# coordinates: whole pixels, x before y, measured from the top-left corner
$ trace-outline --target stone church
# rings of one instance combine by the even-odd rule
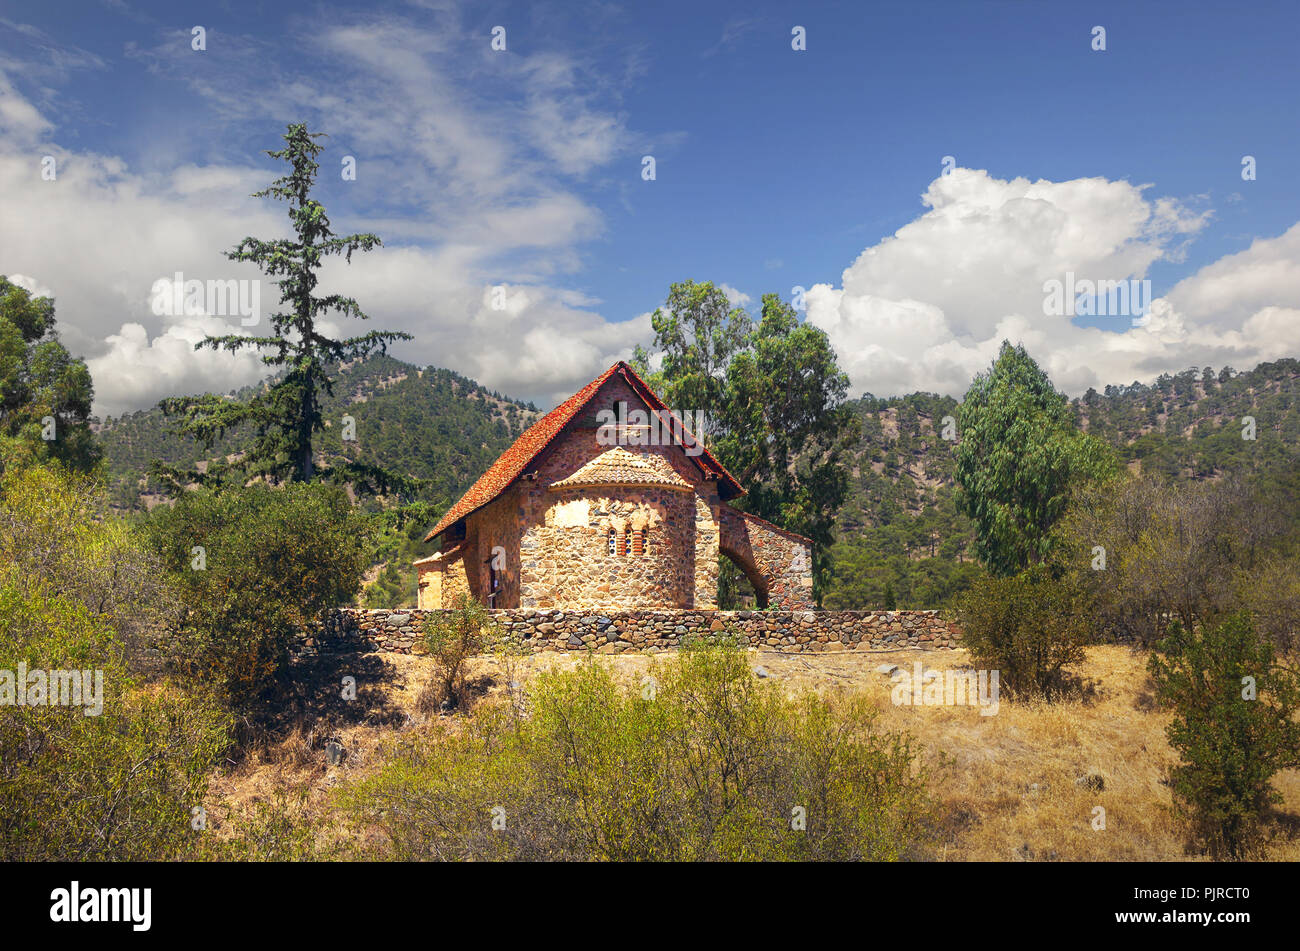
[[[493,608],[611,610],[716,608],[719,554],[739,565],[753,587],[760,607],[812,609],[811,541],[727,505],[746,491],[627,363],[620,361],[530,427],[443,516],[425,540],[440,540],[440,552],[417,562],[419,609],[449,608],[462,591]]]

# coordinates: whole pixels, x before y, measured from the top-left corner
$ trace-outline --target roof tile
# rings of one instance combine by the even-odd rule
[[[663,457],[656,455],[640,455],[634,454],[621,447],[615,446],[591,460],[569,476],[552,484],[549,488],[558,489],[581,486],[614,485],[658,485],[689,489],[692,485],[679,475]]]

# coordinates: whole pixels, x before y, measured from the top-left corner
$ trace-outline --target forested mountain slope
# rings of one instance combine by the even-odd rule
[[[834,578],[824,605],[829,608],[940,607],[974,576],[970,522],[957,510],[950,441],[943,438],[946,418],[958,415],[954,398],[920,393],[882,399],[867,394],[851,404],[863,427],[852,473],[853,493],[840,512]],[[1286,359],[1244,372],[1192,368],[1145,385],[1112,386],[1071,401],[1081,428],[1107,439],[1127,466],[1160,472],[1174,479],[1214,479],[1226,473],[1298,465],[1300,449],[1300,360]],[[540,414],[536,408],[492,392],[448,369],[416,367],[385,356],[337,369],[334,395],[325,402],[330,428],[319,455],[322,466],[346,448],[339,433],[345,413],[354,417],[357,441],[345,449],[360,459],[427,481],[419,500],[427,503],[430,525]],[[201,463],[203,455],[192,442],[169,434],[171,424],[154,408],[107,421],[96,428],[108,462],[114,502],[126,510],[145,507],[158,496],[146,473],[154,458],[185,467]],[[419,525],[400,525],[379,560],[392,562],[377,597],[414,595],[404,560],[423,552],[418,543]],[[244,434],[231,432],[218,448],[222,454],[237,452]]]
[[[471,484],[538,415],[536,407],[507,398],[449,370],[432,367],[422,369],[383,355],[334,369],[334,394],[325,399],[324,412],[329,428],[318,454],[318,463],[325,467],[342,453],[428,482],[420,497],[434,506],[446,507]],[[154,500],[158,487],[148,479],[148,468],[155,458],[175,466],[194,467],[208,457],[238,452],[246,433],[237,431],[228,434],[211,454],[204,454],[192,440],[171,434],[172,423],[156,408],[105,420],[96,430],[105,451],[115,504],[128,509],[143,507]],[[356,441],[344,444],[342,430],[345,414],[354,419]],[[234,395],[247,397],[251,388]]]
[[[926,393],[879,400],[868,394],[852,404],[862,423],[862,437],[853,474],[854,493],[841,511],[834,580],[826,600],[826,607],[937,607],[968,583],[974,568],[969,556],[970,522],[956,510],[950,441],[943,440],[944,417],[956,417],[957,400]],[[1275,469],[1300,463],[1300,360],[1285,359],[1244,372],[1191,368],[1175,375],[1163,375],[1150,385],[1107,386],[1102,394],[1092,390],[1071,402],[1081,427],[1109,441],[1125,464],[1178,479],[1213,479],[1230,472]]]

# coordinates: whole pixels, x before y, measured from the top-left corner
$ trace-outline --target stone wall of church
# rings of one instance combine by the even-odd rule
[[[467,542],[466,569],[472,580],[472,588],[475,598],[487,604],[491,587],[492,571],[495,566],[497,581],[496,599],[490,603],[499,608],[520,607],[521,564],[520,537],[518,526],[520,495],[517,486],[512,486],[492,502],[466,517],[466,538]]]
[[[462,550],[435,564],[423,564],[418,567],[417,582],[417,604],[422,609],[437,609],[454,605],[459,594],[470,592],[469,580],[465,568],[464,554]]]
[[[694,600],[690,605],[698,609],[717,609],[718,565],[721,510],[726,507],[719,501],[716,482],[711,480],[700,485],[694,498],[693,544],[692,585]]]
[[[694,527],[691,492],[657,487],[616,486],[537,491],[521,542],[522,566],[521,608],[604,608],[617,609],[690,607]]]
[[[762,584],[769,606],[785,610],[807,610],[813,607],[812,555],[809,542],[801,536],[783,530],[759,518],[724,505],[721,509],[721,546],[724,553],[741,567],[756,589]]]

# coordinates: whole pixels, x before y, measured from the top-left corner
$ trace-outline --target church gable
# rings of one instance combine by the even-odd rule
[[[618,401],[611,399],[609,406],[597,406],[588,411],[588,407],[599,393],[624,393],[629,404],[634,400],[641,405],[658,412],[660,424],[671,432],[681,433],[683,425],[627,363],[620,361],[558,406],[522,434],[512,445],[443,516],[424,539],[430,541],[462,522],[469,514],[491,503],[528,471],[536,471],[536,463],[574,423],[585,430],[588,422],[593,431],[597,425],[596,415],[599,410],[613,408]],[[696,447],[692,467],[717,482],[721,498],[728,499],[744,494],[744,490],[735,479],[705,447]],[[576,471],[580,464],[561,474],[552,474],[557,479]],[[606,383],[614,387],[606,390]]]
[[[644,399],[627,380],[616,377],[604,383],[577,415],[567,424],[535,462],[538,482],[549,487],[584,484],[664,484],[687,489],[719,476],[700,461],[702,450],[679,419]]]

